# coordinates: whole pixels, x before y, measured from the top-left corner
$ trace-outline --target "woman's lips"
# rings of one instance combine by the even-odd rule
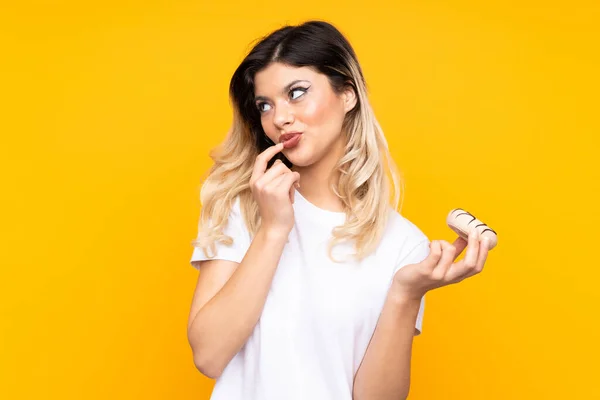
[[[287,133],[280,136],[279,141],[283,143],[284,144],[284,148],[289,148],[293,147],[297,145],[301,138],[302,133]]]

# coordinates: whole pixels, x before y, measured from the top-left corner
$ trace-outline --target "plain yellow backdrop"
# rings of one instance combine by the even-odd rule
[[[195,370],[186,337],[187,318],[197,273],[189,264],[199,213],[199,180],[210,165],[207,151],[222,140],[232,119],[226,90],[231,75],[253,40],[283,25],[315,18],[331,21],[350,39],[364,69],[372,102],[407,184],[403,213],[432,239],[455,239],[444,223],[448,211],[457,206],[468,210],[499,232],[499,246],[492,251],[482,275],[429,293],[422,335],[414,340],[411,399],[597,399],[600,350],[598,271],[599,181],[599,7],[591,1],[457,2],[429,1],[393,2],[309,1],[296,2],[112,1],[99,2],[49,1],[3,3],[0,10],[2,106],[0,110],[2,193],[0,308],[0,399],[208,399],[213,383]]]

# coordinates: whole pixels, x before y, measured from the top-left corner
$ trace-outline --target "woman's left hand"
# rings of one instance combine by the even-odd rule
[[[395,273],[393,285],[402,295],[414,300],[420,299],[427,291],[459,282],[482,271],[488,254],[488,239],[480,240],[479,234],[471,234],[466,241],[459,236],[452,245],[448,242],[443,240],[435,240],[430,243],[430,254],[422,262],[415,264],[409,264],[402,267]],[[466,256],[458,262],[453,262],[461,253],[467,247]],[[473,233],[479,232],[474,228]]]

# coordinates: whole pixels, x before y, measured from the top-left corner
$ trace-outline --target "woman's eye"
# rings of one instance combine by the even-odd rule
[[[259,103],[257,106],[259,111],[262,113],[263,112],[268,111],[268,109],[265,109],[264,106],[271,107],[266,103]]]
[[[307,90],[308,89],[302,88],[295,88],[290,91],[292,99],[295,99],[303,95]],[[294,93],[300,93],[299,95],[295,96],[294,97]]]
[[[295,88],[290,90],[290,96],[292,100],[294,100],[300,97],[305,93],[307,92],[308,88],[304,88],[300,87],[299,88]],[[270,110],[271,106],[268,103],[262,102],[256,104],[256,106],[260,113],[263,113],[269,110]]]

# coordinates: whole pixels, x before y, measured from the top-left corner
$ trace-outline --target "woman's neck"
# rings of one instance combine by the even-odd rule
[[[339,171],[335,170],[335,166],[344,153],[344,149],[343,144],[336,144],[334,150],[329,152],[319,161],[311,165],[304,167],[293,166],[291,170],[299,172],[300,176],[300,187],[299,191],[303,197],[316,206],[325,210],[336,212],[343,212],[343,205],[341,201],[330,186],[338,181],[340,175]]]

